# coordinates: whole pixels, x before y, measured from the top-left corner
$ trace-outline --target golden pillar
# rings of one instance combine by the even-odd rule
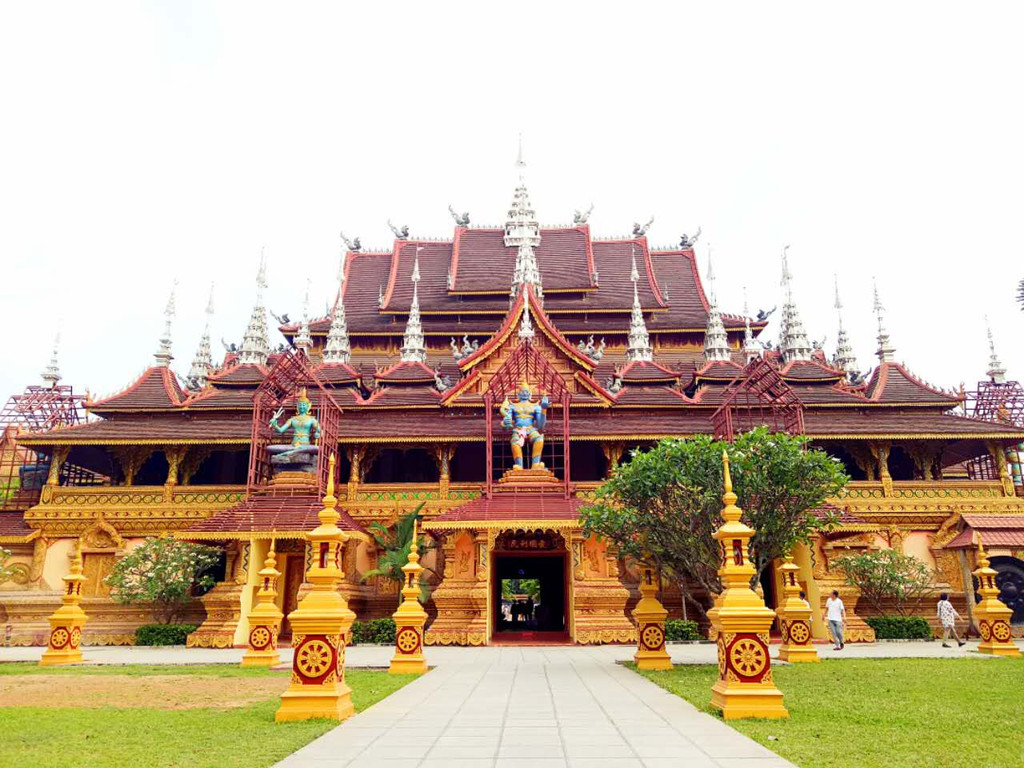
[[[420,587],[420,579],[423,568],[419,563],[417,539],[418,533],[418,519],[414,523],[413,536],[407,563],[402,569],[405,576],[405,584],[401,591],[403,599],[393,616],[396,627],[396,650],[389,667],[389,674],[422,674],[429,670],[423,651],[423,628],[428,617],[419,601]]]
[[[812,611],[808,602],[800,597],[800,585],[797,578],[800,568],[794,562],[792,556],[787,556],[781,568],[784,595],[784,599],[779,611],[782,640],[779,655],[781,660],[793,663],[810,662],[820,662],[819,658],[812,642],[811,621]]]
[[[723,450],[725,492],[722,498],[725,506],[722,512],[724,523],[713,535],[720,543],[723,559],[719,574],[724,589],[707,615],[717,633],[719,676],[712,688],[711,705],[721,710],[724,719],[753,718],[778,718],[789,717],[780,692],[773,682],[769,649],[769,630],[775,614],[749,586],[756,572],[749,556],[749,542],[755,532],[741,521],[742,511],[736,504],[737,496],[733,493],[728,456]]]
[[[343,546],[348,537],[337,525],[340,516],[336,509],[337,500],[334,494],[334,475],[335,459],[332,453],[329,463],[329,478],[323,508],[318,514],[320,525],[307,535],[312,551],[312,562],[305,579],[313,586],[288,618],[293,630],[293,659],[291,685],[282,695],[281,705],[275,716],[277,722],[322,718],[342,721],[354,713],[350,689],[344,681],[345,642],[355,616],[338,590],[344,575],[341,565]]]
[[[84,660],[80,647],[82,635],[82,630],[88,618],[80,605],[82,582],[86,581],[86,577],[82,575],[83,568],[80,544],[71,563],[70,574],[63,577],[66,585],[62,599],[62,604],[49,618],[51,629],[48,641],[48,645],[39,662],[39,666],[52,666],[80,663]]]
[[[273,667],[281,661],[277,646],[278,635],[283,614],[276,604],[275,600],[278,594],[277,585],[281,573],[276,569],[276,559],[275,544],[272,540],[264,566],[258,573],[260,585],[256,596],[257,602],[248,615],[249,628],[248,647],[241,661],[241,666]]]
[[[654,578],[654,573],[651,567],[644,565],[642,569],[642,576],[639,588],[642,596],[633,610],[637,631],[637,651],[633,656],[638,670],[668,670],[672,668],[672,663],[665,647],[665,623],[668,613],[656,596],[659,587]]]
[[[978,647],[980,653],[1012,657],[1020,657],[1021,653],[1011,638],[1010,619],[1013,611],[998,599],[999,589],[995,583],[997,572],[991,567],[982,543],[979,538],[978,549],[978,568],[973,572],[979,583],[978,591],[982,599],[974,608],[974,616],[978,623],[982,640]]]

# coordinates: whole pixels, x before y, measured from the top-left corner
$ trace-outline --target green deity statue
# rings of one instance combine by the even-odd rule
[[[314,472],[319,449],[317,444],[321,436],[321,429],[318,420],[310,414],[312,402],[307,397],[306,390],[302,388],[296,401],[296,414],[283,424],[277,423],[285,410],[279,407],[268,424],[279,433],[284,433],[291,429],[292,435],[291,445],[270,445],[267,450],[271,455],[271,464],[281,469],[287,467],[297,471]]]

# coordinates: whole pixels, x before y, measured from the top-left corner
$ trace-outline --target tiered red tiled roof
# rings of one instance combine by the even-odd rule
[[[319,526],[318,513],[323,507],[323,501],[314,493],[295,495],[276,495],[272,493],[259,493],[251,496],[242,503],[222,511],[192,526],[179,535],[184,538],[213,539],[247,538],[256,533],[283,538],[304,538],[306,533]],[[340,516],[338,527],[347,532],[366,535],[364,530],[344,509],[339,509]]]
[[[428,530],[443,530],[492,523],[506,523],[519,521],[525,524],[561,521],[574,521],[578,519],[578,510],[584,503],[583,499],[565,497],[562,492],[521,492],[496,494],[491,498],[481,497],[441,515],[425,523],[424,528]]]
[[[175,413],[137,413],[60,428],[44,433],[19,436],[19,442],[26,444],[50,445],[159,444],[187,443],[191,444],[248,443],[251,435],[251,414],[226,415],[193,415],[179,411]]]
[[[817,360],[809,360],[807,361],[792,361],[781,368],[780,374],[787,382],[802,381],[838,381],[845,378],[845,372],[830,367]]]
[[[965,527],[955,538],[945,545],[947,549],[970,548],[976,547],[978,537],[985,547],[1005,547],[1015,549],[1024,548],[1024,516],[1014,515],[965,514],[960,515]]]
[[[154,366],[149,368],[131,385],[123,391],[103,399],[87,403],[87,408],[98,414],[131,411],[160,411],[177,408],[185,398],[186,394],[172,371],[164,366]]]
[[[232,386],[245,387],[257,387],[267,375],[268,369],[262,365],[250,364],[234,364],[217,373],[210,377],[209,382],[219,387],[228,387]]]
[[[867,394],[873,402],[884,404],[906,404],[915,405],[919,404],[940,405],[953,408],[962,401],[957,395],[937,389],[923,382],[912,374],[900,363],[884,362],[877,367],[867,385]]]

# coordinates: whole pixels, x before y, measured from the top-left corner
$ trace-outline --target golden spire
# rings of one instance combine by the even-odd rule
[[[335,525],[340,518],[340,514],[336,511],[337,499],[334,494],[335,488],[335,455],[332,451],[329,458],[328,475],[326,493],[322,500],[324,507],[318,514],[319,519],[323,525]]]
[[[733,491],[733,487],[730,468],[730,461],[726,450],[723,450],[722,458],[723,462],[724,482],[724,487],[725,491],[721,499],[725,505],[722,513],[723,517],[726,521],[737,521],[740,519],[742,512],[736,505],[737,497]]]

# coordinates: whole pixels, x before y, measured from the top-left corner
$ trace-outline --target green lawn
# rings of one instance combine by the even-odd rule
[[[135,766],[160,766],[188,768],[260,768],[271,765],[337,725],[323,720],[278,724],[273,719],[280,700],[277,696],[234,709],[201,708],[172,710],[161,709],[0,707],[0,766],[44,768],[54,767],[127,768]],[[179,675],[224,678],[279,676],[282,691],[287,687],[290,673],[247,669],[225,665],[197,666],[92,666],[54,670],[14,663],[0,665],[0,676],[24,674],[57,674],[66,679],[65,697],[73,699],[75,678],[82,675]],[[385,671],[347,670],[346,675],[357,712],[364,709],[410,682],[415,676],[388,675]],[[224,686],[239,685],[225,679]]]
[[[951,768],[982,766],[1024,766],[1024,659],[967,658],[963,659],[879,659],[825,660],[820,663],[773,667],[775,681],[784,694],[790,717],[783,721],[739,720],[728,724],[803,768],[916,768],[920,766]],[[710,689],[717,676],[717,667],[684,665],[669,671],[639,673],[709,713]]]

